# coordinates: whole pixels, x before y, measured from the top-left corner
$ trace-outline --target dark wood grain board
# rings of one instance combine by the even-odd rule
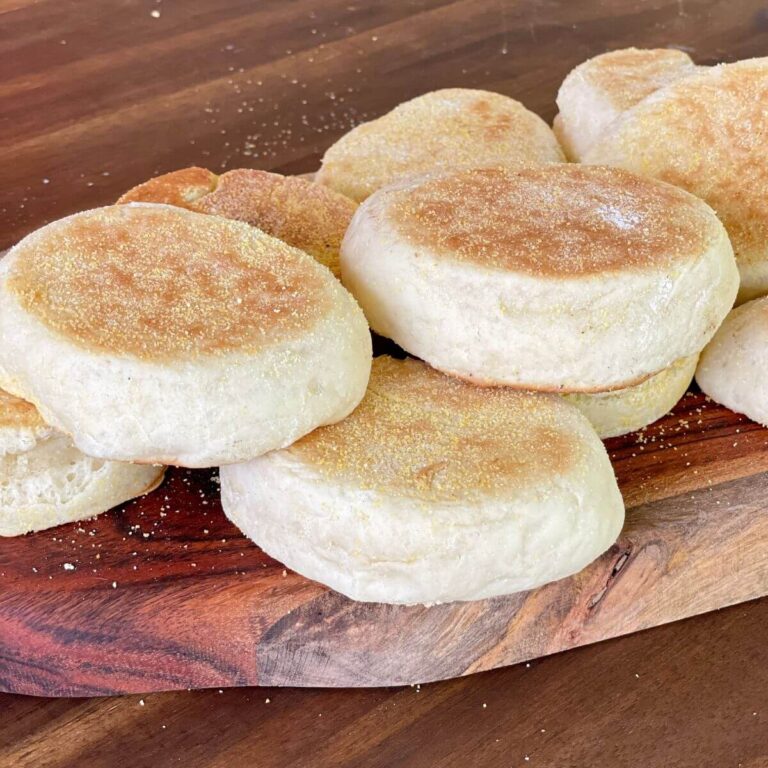
[[[313,768],[488,768],[536,768],[764,768],[768,762],[765,647],[768,601],[759,601],[525,664],[425,686],[388,689],[306,689],[240,688],[89,699],[50,699],[0,695],[0,764],[5,768],[113,768],[127,763],[144,768],[204,767]]]
[[[77,210],[109,203],[127,188],[153,174],[196,163],[216,169],[248,166],[299,172],[315,169],[322,151],[352,123],[381,114],[401,100],[433,88],[456,85],[494,89],[515,96],[547,119],[553,117],[555,89],[572,65],[605,50],[629,46],[680,46],[702,64],[768,54],[768,7],[763,0],[457,0],[291,0],[0,0],[0,247],[6,247],[42,223]],[[237,688],[100,699],[50,699],[0,694],[0,767],[110,768],[130,761],[133,766],[207,768],[240,765],[327,768],[543,767],[758,768],[768,767],[768,646],[765,641],[768,603],[765,599],[524,664],[418,688],[348,690]],[[753,444],[746,453],[727,453],[726,431],[714,434],[713,450],[696,455],[707,466],[728,455],[730,480],[757,470]],[[130,506],[126,514],[147,533],[170,534],[172,521]],[[684,493],[690,472],[685,458],[676,465],[673,485]],[[55,583],[46,577],[24,590],[50,594]],[[200,532],[177,544],[200,555]],[[158,601],[172,627],[175,605]],[[135,537],[134,552],[160,543]],[[113,522],[107,516],[94,523],[100,533]],[[639,473],[651,471],[654,458],[645,458]],[[211,507],[194,502],[199,514]]]
[[[191,164],[207,165],[214,171],[238,167],[258,167],[293,172],[314,171],[324,150],[350,127],[426,90],[449,86],[480,87],[512,95],[549,121],[554,115],[556,90],[569,69],[595,53],[624,46],[682,46],[701,64],[767,54],[768,10],[758,0],[545,0],[423,0],[381,1],[189,0],[164,4],[146,0],[0,0],[0,137],[0,211],[3,223],[0,248],[8,247],[34,228],[71,212],[111,202],[128,189],[154,175]]]
[[[392,686],[455,677],[545,655],[654,626],[768,594],[768,431],[692,393],[667,417],[642,433],[609,441],[609,448],[628,508],[627,522],[619,542],[590,567],[573,577],[527,593],[468,603],[410,607],[357,603],[289,571],[245,540],[220,512],[216,477],[209,472],[174,469],[159,490],[117,511],[87,522],[0,542],[0,686],[8,691],[42,695],[94,695],[175,689],[250,685],[295,686]]]

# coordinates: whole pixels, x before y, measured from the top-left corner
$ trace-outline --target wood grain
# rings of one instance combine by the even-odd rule
[[[257,766],[261,768],[439,768],[445,766],[579,768],[739,768],[764,768],[768,763],[768,724],[765,628],[768,623],[768,601],[760,601],[522,665],[415,688],[341,690],[250,688],[171,693],[101,699],[45,699],[17,696],[0,697],[0,765],[16,768],[110,768],[127,764],[141,768]]]
[[[349,127],[423,91],[451,85],[488,88],[513,95],[548,120],[554,116],[554,95],[566,72],[586,58],[607,49],[629,45],[681,45],[703,64],[763,54],[767,20],[763,5],[752,0],[719,3],[708,0],[612,1],[604,5],[586,1],[422,0],[400,3],[327,0],[321,3],[266,0],[260,2],[192,0],[166,5],[154,19],[152,2],[135,0],[41,0],[33,3],[16,1],[1,5],[0,54],[4,63],[0,88],[0,123],[2,127],[0,205],[4,223],[0,247],[7,247],[40,224],[80,209],[102,205],[154,174],[197,163],[215,170],[244,166],[296,171],[314,171],[325,148]]]
[[[768,11],[759,0],[561,0],[402,2],[188,0],[182,3],[137,0],[0,0],[0,246],[7,246],[49,219],[107,202],[148,175],[195,163],[218,169],[244,165],[297,172],[314,169],[323,150],[352,123],[380,114],[402,99],[433,88],[451,85],[491,88],[515,96],[549,120],[558,83],[573,65],[606,49],[629,46],[684,46],[700,64],[768,54]],[[766,608],[765,600],[534,662],[416,689],[347,691],[247,689],[151,695],[141,707],[138,698],[75,700],[0,696],[0,766],[115,766],[129,758],[134,766],[188,765],[439,766],[727,766],[768,766]],[[132,540],[139,557],[173,531],[173,516],[152,520],[131,506],[125,514],[150,537],[123,526],[118,534]],[[736,439],[722,478],[725,483],[758,471],[757,444]],[[653,449],[634,466],[637,505],[653,502],[657,483],[644,479],[668,451]],[[688,494],[694,481],[681,441],[666,479],[669,493]],[[89,566],[99,569],[98,546],[87,533],[53,544],[52,556],[89,553]],[[693,448],[696,460],[708,467],[728,445],[726,416],[710,430],[711,449]],[[186,568],[200,568],[202,531],[187,531],[178,541]],[[183,574],[157,549],[156,568],[185,595]],[[221,544],[234,581],[247,544],[230,541]],[[30,597],[51,591],[53,579],[26,583]],[[205,493],[215,493],[202,476],[190,482],[190,501],[199,483]],[[158,597],[157,604],[173,626],[173,606]]]

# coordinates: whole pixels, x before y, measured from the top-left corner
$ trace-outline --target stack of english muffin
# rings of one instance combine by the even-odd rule
[[[761,284],[761,220],[719,191],[751,161],[737,153],[704,190],[703,169],[692,170],[679,134],[700,94],[762,87],[760,63],[704,70],[679,53],[632,50],[599,57],[574,70],[562,87],[556,133],[514,99],[482,91],[449,89],[414,98],[377,120],[357,127],[330,148],[314,181],[242,168],[219,176],[203,168],[189,168],[152,179],[127,192],[115,205],[75,214],[30,234],[0,262],[0,412],[0,534],[13,535],[96,514],[159,483],[164,465],[220,468],[223,511],[255,542],[288,566],[355,599],[406,604],[472,600],[524,590],[576,573],[613,544],[624,522],[623,503],[601,438],[633,431],[664,415],[686,391],[701,353],[732,308],[740,287],[734,240],[746,298]],[[701,386],[741,363],[722,335],[728,321],[702,358]],[[369,327],[410,353],[406,360],[373,356]],[[749,344],[761,345],[761,334],[738,330]],[[670,146],[669,171],[660,158],[665,141]],[[732,115],[716,113],[727,135]]]

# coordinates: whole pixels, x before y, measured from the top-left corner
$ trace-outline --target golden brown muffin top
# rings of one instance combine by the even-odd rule
[[[564,161],[565,157],[550,127],[538,116],[513,99],[497,93],[479,90],[454,88],[434,91],[404,102],[378,119],[359,125],[336,142],[325,154],[316,180],[360,202],[378,189],[406,177],[439,170],[492,165],[515,167],[523,163]]]
[[[118,205],[133,202],[160,203],[196,210],[194,203],[215,189],[218,183],[218,177],[212,172],[200,167],[190,167],[155,177],[131,189],[118,199]]]
[[[591,59],[575,68],[572,73],[592,83],[605,94],[609,94],[614,107],[620,110],[628,109],[655,91],[685,76],[691,75],[697,71],[697,67],[686,53],[673,49],[644,49],[631,48],[605,53]]]
[[[339,249],[346,230],[357,206],[352,200],[328,188],[299,177],[285,176],[260,170],[240,169],[227,172],[218,177],[209,171],[199,168],[188,168],[157,177],[134,188],[120,198],[118,203],[137,202],[167,203],[200,212],[245,222],[310,254],[339,277]]]
[[[719,227],[716,218],[707,206],[682,190],[617,169],[569,164],[550,164],[515,170],[499,168],[462,171],[387,192],[386,208],[389,221],[409,243],[461,262],[544,277],[583,277],[610,272],[664,269],[677,262],[688,262],[701,254]]]
[[[764,257],[768,234],[768,144],[765,140],[768,124],[765,106],[768,101],[768,57],[715,67],[674,83],[625,113],[588,153],[586,161],[617,166],[675,184],[703,199],[714,208],[728,231],[737,257]]]
[[[44,227],[23,240],[11,253],[7,287],[24,309],[59,334],[90,349],[156,361],[179,360],[220,353],[253,352],[311,330],[332,302],[333,278],[305,254],[245,224],[164,205],[134,204],[112,206],[77,214]]]
[[[440,373],[419,361],[375,357],[368,392],[359,407],[342,422],[316,430],[286,449],[288,454],[334,482],[348,481],[359,488],[405,494],[432,500],[456,500],[477,493],[485,495],[532,487],[569,471],[579,459],[588,427],[579,413],[559,397],[516,392],[505,388],[480,388]]]

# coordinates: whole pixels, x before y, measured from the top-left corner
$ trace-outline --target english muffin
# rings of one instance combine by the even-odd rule
[[[694,376],[698,354],[677,361],[669,367],[638,384],[624,389],[592,394],[576,393],[563,396],[585,414],[601,438],[620,436],[640,429],[656,421],[669,412],[679,401],[687,390]]]
[[[768,293],[768,197],[764,194],[768,181],[768,144],[765,140],[768,129],[768,57],[714,67],[683,79],[657,92],[630,109],[606,131],[585,156],[583,162],[616,166],[674,184],[705,200],[716,212],[725,225],[733,245],[741,276],[739,303]]]
[[[584,415],[561,398],[497,388],[479,388],[445,376],[418,361],[375,358],[370,385],[362,404],[341,423],[316,430],[287,449],[275,451],[247,463],[221,468],[222,501],[226,515],[263,549],[289,567],[356,600],[406,604],[475,600],[530,589],[579,571],[613,544],[622,526],[625,510],[606,451]]]
[[[768,323],[768,296],[741,305],[730,313],[702,354],[696,373],[696,380],[702,390],[715,401],[768,427]]]
[[[193,466],[212,466],[246,459],[288,444],[318,426],[340,420],[355,407],[364,394],[370,369],[371,341],[365,319],[356,302],[327,269],[305,253],[246,224],[165,205],[133,203],[82,212],[48,225],[25,238],[0,262],[0,367],[4,386],[35,405],[46,422],[70,436],[84,454],[104,459]]]
[[[165,468],[94,459],[86,456],[76,449],[69,438],[46,424],[32,405],[0,390],[0,536],[14,536],[92,517],[128,500],[148,492],[161,482]]]
[[[563,162],[565,158],[552,131],[544,121],[515,100],[500,94],[478,90],[454,88],[431,92],[405,102],[378,119],[359,125],[336,142],[324,155],[316,180],[357,201],[361,201],[380,188],[407,177],[437,170],[481,166],[517,166],[522,163],[545,162]]]
[[[672,49],[644,49],[631,48],[607,52],[594,57],[573,68],[563,82],[556,97],[559,113],[554,119],[553,130],[570,160],[580,161],[599,138],[619,116],[657,90],[681,79],[696,73],[699,69],[685,52]]]
[[[377,192],[360,206],[344,239],[341,252],[342,280],[361,304],[373,329],[439,370],[479,383],[545,391],[596,392],[629,387],[700,351],[731,308],[739,282],[729,238],[714,212],[702,201],[676,187],[617,169],[566,164],[550,164],[520,169],[473,169],[404,182]]]

